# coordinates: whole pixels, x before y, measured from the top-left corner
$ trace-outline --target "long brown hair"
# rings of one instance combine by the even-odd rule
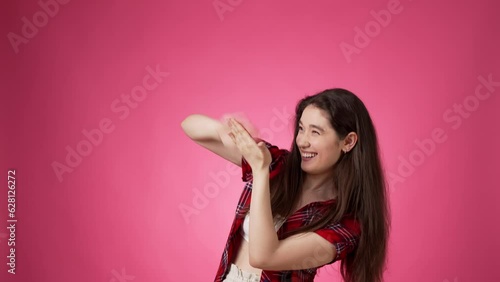
[[[355,132],[358,136],[358,140],[355,146],[346,154],[342,153],[334,168],[333,187],[337,187],[337,203],[334,209],[329,210],[322,218],[287,233],[285,237],[304,232],[317,230],[325,226],[330,222],[338,222],[346,215],[352,215],[361,225],[361,234],[357,248],[341,262],[341,274],[346,282],[382,282],[386,261],[387,243],[389,234],[390,224],[385,177],[382,170],[376,133],[372,120],[363,102],[353,93],[344,89],[337,88],[326,90],[311,96],[307,96],[300,100],[295,109],[294,137],[289,153],[286,157],[283,170],[270,181],[271,202],[273,214],[288,217],[293,213],[293,209],[298,203],[302,190],[304,179],[304,173],[301,168],[301,154],[295,141],[298,133],[299,121],[305,108],[309,105],[313,105],[327,113],[331,124],[338,135],[339,140],[343,140],[349,132]]]

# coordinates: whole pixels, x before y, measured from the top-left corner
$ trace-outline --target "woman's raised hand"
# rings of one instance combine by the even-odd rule
[[[255,171],[261,169],[269,170],[268,169],[272,159],[270,152],[264,142],[257,138],[257,143],[254,139],[241,123],[232,118],[229,118],[228,122],[231,132],[227,133],[231,138],[237,147],[244,158],[248,163],[254,172]]]
[[[220,120],[224,125],[229,126],[229,119],[233,119],[240,123],[246,130],[255,140],[256,138],[254,137],[258,135],[258,131],[256,127],[252,124],[247,116],[242,112],[232,112],[234,113],[230,113],[224,114]]]

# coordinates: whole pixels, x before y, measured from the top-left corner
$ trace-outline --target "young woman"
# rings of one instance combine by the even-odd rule
[[[385,265],[390,222],[385,179],[382,171],[375,128],[364,104],[356,95],[344,89],[336,88],[303,98],[296,106],[294,140],[289,150],[280,149],[264,140],[252,136],[242,123],[230,118],[226,124],[202,115],[191,115],[184,120],[181,125],[185,133],[197,143],[242,168],[242,178],[246,184],[240,197],[235,216],[216,276],[214,281],[313,281],[319,267],[339,261],[342,276],[345,282],[382,282]]]

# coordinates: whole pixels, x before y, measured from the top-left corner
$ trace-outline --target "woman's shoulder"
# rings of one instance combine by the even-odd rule
[[[277,145],[270,142],[266,140],[258,138],[256,138],[256,142],[260,142],[261,141],[265,143],[267,148],[270,150],[272,156],[275,155],[285,155],[291,153],[286,149],[282,148]]]
[[[347,215],[342,216],[340,220],[336,221],[330,221],[325,227],[326,229],[341,230],[346,230],[350,233],[354,235],[359,235],[361,232],[361,225],[359,220],[355,218],[352,214],[345,214]]]

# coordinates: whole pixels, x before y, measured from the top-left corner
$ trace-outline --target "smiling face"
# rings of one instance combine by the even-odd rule
[[[301,167],[303,171],[309,174],[317,174],[332,173],[332,169],[342,153],[342,148],[343,142],[339,140],[337,133],[333,128],[328,118],[328,114],[324,111],[312,105],[308,105],[304,110],[300,119],[296,142],[302,156]]]

